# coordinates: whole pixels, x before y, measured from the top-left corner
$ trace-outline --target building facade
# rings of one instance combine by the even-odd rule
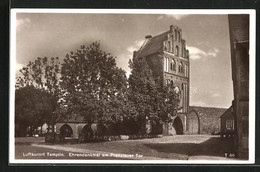
[[[149,35],[145,36],[145,40],[143,44],[138,51],[134,51],[134,58],[139,57],[145,57],[146,60],[150,68],[153,72],[153,76],[156,82],[162,85],[171,85],[176,91],[180,93],[180,109],[172,124],[165,124],[163,127],[163,134],[167,135],[175,133],[178,134],[183,134],[186,130],[186,119],[189,112],[189,79],[190,73],[189,52],[186,48],[186,41],[182,37],[182,31],[179,27],[171,25],[168,31],[158,35],[154,36]]]
[[[220,118],[221,120],[221,137],[229,137],[234,136],[235,127],[234,126],[234,113],[233,106],[230,107],[230,108],[226,110]]]
[[[232,71],[232,76],[234,92],[234,100],[232,104],[234,110],[235,120],[235,126],[234,124],[236,135],[236,139],[237,153],[238,157],[243,158],[248,158],[249,146],[248,148],[249,140],[249,81],[249,15],[234,15],[228,15],[229,22],[230,40],[231,53]]]

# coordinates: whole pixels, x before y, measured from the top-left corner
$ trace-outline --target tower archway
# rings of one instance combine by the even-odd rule
[[[181,119],[177,116],[174,120],[172,126],[173,124],[173,128],[174,128],[177,135],[182,135],[183,133],[183,125]]]

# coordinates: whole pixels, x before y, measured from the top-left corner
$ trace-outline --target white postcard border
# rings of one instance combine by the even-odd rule
[[[10,164],[56,164],[127,164],[253,164],[255,161],[255,96],[256,58],[256,21],[255,10],[251,9],[243,10],[228,10],[224,9],[210,10],[201,9],[191,10],[173,10],[169,9],[165,10],[153,9],[88,9],[29,9],[22,8],[18,9],[11,9],[10,36],[10,87],[9,96],[10,100],[9,105],[9,161]],[[249,160],[232,160],[228,161],[224,160],[155,160],[55,160],[52,159],[48,160],[34,160],[30,159],[26,160],[19,160],[15,159],[15,144],[14,137],[15,139],[14,128],[14,111],[15,107],[14,102],[15,89],[16,51],[16,13],[85,13],[114,14],[226,14],[250,14],[250,32],[249,55],[250,59],[249,64],[250,68],[249,69],[249,91],[250,89],[249,98]]]

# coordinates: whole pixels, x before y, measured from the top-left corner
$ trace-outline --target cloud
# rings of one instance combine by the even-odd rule
[[[143,44],[144,42],[144,40],[138,40],[134,42],[134,43],[125,49],[128,51],[124,54],[126,54],[129,60],[130,59],[133,57],[133,53],[134,51],[138,51]]]
[[[128,52],[133,53],[134,51],[138,51],[144,42],[144,40],[137,40],[139,41],[135,41],[131,46],[127,47]]]
[[[157,20],[160,20],[164,18],[164,16],[166,16],[168,18],[174,18],[176,20],[180,20],[188,16],[188,14],[166,14],[166,15],[162,15],[157,18]]]
[[[121,52],[122,54],[117,57],[121,57],[122,58],[117,58],[117,63],[119,66],[120,67],[126,71],[126,73],[127,79],[131,73],[130,69],[128,65],[128,61],[133,58],[133,55],[134,51],[138,51],[143,44],[144,42],[144,40],[137,40],[133,42],[130,46],[126,47],[123,52]]]
[[[22,64],[21,64],[17,62],[16,63],[15,67],[16,71],[16,75],[20,75],[21,74],[19,70],[23,68],[24,67],[26,66]]]
[[[161,16],[158,17],[157,20],[160,20],[164,18],[162,14]]]
[[[131,71],[128,65],[128,61],[133,58],[133,53],[134,51],[138,51],[142,45],[144,41],[145,40],[137,40],[135,41],[127,47],[122,49],[122,53],[121,51],[118,57],[121,57],[116,59],[117,63],[117,65],[126,71],[126,75],[128,78],[131,73]]]
[[[219,51],[218,49],[214,48],[214,49],[209,51],[208,54],[209,55],[214,56],[212,57],[216,57],[216,56]]]
[[[31,20],[29,18],[25,18],[23,19],[17,19],[16,22],[16,30],[19,31],[23,28],[30,28]]]
[[[188,14],[168,14],[165,16],[170,17],[172,17],[176,19],[177,20],[181,20],[183,18],[188,16]]]
[[[207,52],[204,51],[196,47],[188,46],[187,47],[188,51],[189,49],[190,59],[194,60],[201,59],[201,58],[210,56],[215,57],[218,55],[216,54],[220,51],[216,48],[212,49]]]
[[[215,93],[210,96],[212,97],[220,97],[220,94]]]
[[[138,51],[142,45],[144,41],[142,40],[138,40],[136,41],[128,47],[127,47],[125,52],[124,53],[123,52],[124,56],[125,56],[129,59],[127,60],[132,59],[133,55],[134,50],[135,51]]]
[[[136,40],[135,42],[128,47],[126,49],[125,54],[124,52],[126,59],[127,57],[127,61],[129,61],[130,58],[131,60],[133,56],[133,52],[136,51],[138,51],[143,44],[144,42],[144,40]],[[127,78],[128,78],[131,73],[129,67],[127,66],[128,67],[124,67],[124,71],[125,69],[127,73],[126,72]],[[121,59],[120,61],[122,61],[123,60],[125,64],[125,59]]]
[[[208,105],[204,102],[202,101],[196,101],[198,102],[193,102],[191,106],[199,106],[204,107]]]

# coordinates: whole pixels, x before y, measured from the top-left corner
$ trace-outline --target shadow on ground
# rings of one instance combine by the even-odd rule
[[[213,137],[215,138],[211,138],[204,142],[198,144],[194,143],[158,143],[146,144],[144,145],[159,152],[169,153],[184,154],[182,155],[195,156],[201,155],[208,156],[219,156],[223,157],[226,153],[234,153],[235,151],[234,139],[232,138],[225,138]]]
[[[15,145],[31,145],[33,143],[31,142],[15,142]]]

